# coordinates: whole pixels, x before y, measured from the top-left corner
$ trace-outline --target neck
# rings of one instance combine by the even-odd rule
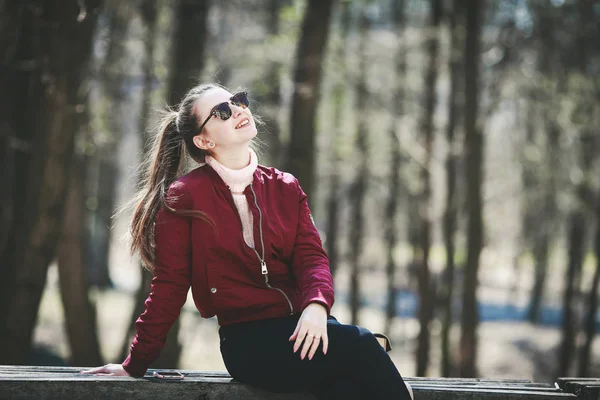
[[[252,183],[254,173],[256,170],[258,162],[256,153],[248,148],[246,155],[246,162],[242,168],[235,169],[227,167],[219,162],[214,157],[208,156],[205,159],[207,164],[214,169],[231,190],[236,194],[241,194],[248,185]]]
[[[214,154],[213,157],[216,160],[222,165],[227,168],[234,170],[238,170],[244,168],[248,166],[250,161],[249,154],[249,149],[248,144],[239,148],[229,149]]]

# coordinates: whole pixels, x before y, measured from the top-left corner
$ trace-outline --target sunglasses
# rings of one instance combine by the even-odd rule
[[[200,127],[198,132],[201,132],[203,128],[207,123],[213,116],[219,117],[222,121],[228,120],[232,115],[232,111],[229,105],[229,102],[223,102],[213,107],[209,115]],[[240,92],[233,95],[229,100],[233,104],[244,109],[245,109],[249,106],[248,93],[246,92]]]

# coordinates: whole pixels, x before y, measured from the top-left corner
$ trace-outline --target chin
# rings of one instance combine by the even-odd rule
[[[253,125],[251,129],[248,129],[248,133],[247,134],[249,139],[252,139],[257,136],[257,128],[254,126]]]

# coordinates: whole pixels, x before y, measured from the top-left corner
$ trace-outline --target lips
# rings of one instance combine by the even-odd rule
[[[250,120],[246,117],[245,117],[236,125],[235,129],[239,129],[249,125],[250,124]]]

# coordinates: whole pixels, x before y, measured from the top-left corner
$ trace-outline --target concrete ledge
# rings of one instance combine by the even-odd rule
[[[153,370],[149,370],[147,376],[141,379],[125,377],[108,377],[79,374],[84,368],[66,367],[5,366],[0,366],[0,399],[50,399],[134,399],[147,400],[173,398],[180,399],[217,400],[247,400],[254,399],[275,400],[314,400],[313,396],[305,393],[283,394],[269,393],[234,381],[226,372],[181,370],[185,377],[184,381],[166,382],[152,377]],[[451,378],[406,378],[413,388],[416,400],[459,400],[476,399],[499,400],[548,400],[587,399],[600,391],[600,380],[577,380],[577,378],[561,378],[559,387],[550,384],[534,383],[524,380],[460,379]]]

